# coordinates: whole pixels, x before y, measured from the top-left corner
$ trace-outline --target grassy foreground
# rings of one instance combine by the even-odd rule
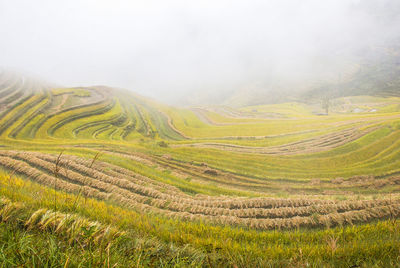
[[[3,266],[19,266],[86,267],[90,266],[115,267],[140,267],[145,266],[178,267],[194,266],[229,267],[299,267],[303,266],[316,267],[390,267],[397,267],[399,261],[400,241],[400,221],[393,219],[367,224],[318,230],[268,231],[259,232],[252,230],[209,225],[199,222],[182,222],[124,209],[113,204],[59,191],[31,182],[8,173],[2,172],[0,176],[1,211],[0,240],[2,245],[0,252],[0,261]]]

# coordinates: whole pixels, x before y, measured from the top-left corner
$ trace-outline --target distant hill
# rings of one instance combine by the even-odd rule
[[[82,87],[68,88],[56,87],[39,80],[19,74],[3,71],[0,75],[0,137],[15,138],[42,138],[49,137],[72,138],[78,137],[92,139],[132,140],[138,138],[161,138],[175,140],[183,139],[180,133],[174,128],[167,115],[160,111],[161,104],[149,99],[125,90],[103,86]]]
[[[304,79],[289,81],[290,75],[285,79],[266,74],[264,78],[241,85],[227,89],[205,90],[182,99],[180,104],[187,105],[221,105],[233,107],[241,107],[266,104],[280,103],[293,101],[308,102],[315,102],[325,98],[333,98],[351,96],[369,95],[374,96],[400,96],[400,39],[396,39],[389,41],[382,41],[382,45],[371,47],[356,51],[342,51],[338,52],[334,63],[336,66],[331,68],[328,72],[312,75]]]
[[[377,96],[400,96],[400,45],[395,46],[375,48],[372,52],[374,53],[370,57],[366,58],[360,63],[360,67],[358,71],[346,80],[335,83],[330,83],[328,82],[321,86],[307,91],[299,96],[300,100],[305,100],[311,98],[321,98],[325,97],[332,98],[348,96],[368,95]]]

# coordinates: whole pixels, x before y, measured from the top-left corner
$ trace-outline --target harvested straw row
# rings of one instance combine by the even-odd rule
[[[29,228],[39,228],[43,230],[52,230],[59,234],[68,238],[68,242],[71,244],[78,242],[85,244],[89,244],[91,242],[98,244],[106,245],[110,244],[113,240],[125,234],[112,226],[106,226],[98,222],[94,222],[75,214],[67,214],[46,209],[39,209],[32,214],[25,224]],[[85,233],[84,230],[91,230],[91,233]]]
[[[25,206],[21,203],[17,202],[12,203],[11,201],[7,199],[2,197],[1,199],[0,197],[0,221],[3,222],[7,222],[15,218],[17,213]]]
[[[167,216],[174,218],[186,219],[187,220],[198,221],[198,220],[211,222],[224,225],[235,225],[244,226],[256,229],[264,230],[279,229],[291,229],[303,227],[306,228],[329,227],[339,225],[359,223],[365,223],[375,219],[398,218],[400,215],[400,205],[398,204],[392,205],[382,206],[356,211],[349,211],[342,213],[332,213],[325,215],[319,215],[304,217],[297,216],[292,218],[262,219],[245,219],[228,216],[214,216],[194,215],[186,212],[176,213],[173,212],[167,213]]]
[[[136,209],[150,211],[157,209],[148,205],[152,203],[153,198],[142,196],[120,188],[112,184],[104,182],[88,177],[83,176],[80,174],[70,170],[66,175],[58,174],[59,179],[45,174],[43,175],[50,179],[40,182],[50,186],[55,185],[59,188],[70,191],[69,187],[64,187],[58,182],[65,180],[84,185],[89,189],[100,191],[107,195],[107,198],[110,198],[122,204]],[[29,167],[29,164],[33,165],[38,168],[42,169],[43,171],[51,173],[53,169],[54,164],[41,160],[31,155],[28,156],[21,152],[19,155],[15,156],[18,160],[12,159],[14,164],[15,163]],[[25,170],[16,169],[16,171],[26,174]],[[95,195],[93,196],[98,198],[103,199],[101,196]],[[158,212],[162,212],[162,210],[157,210]],[[35,171],[41,173],[41,172],[37,170]],[[4,164],[1,161],[0,164]],[[90,193],[88,196],[92,196]],[[176,202],[174,205],[177,206]]]
[[[215,200],[211,198],[206,198],[199,200],[197,200],[187,195],[169,195],[155,191],[155,195],[150,196],[154,198],[163,198],[164,200],[173,201],[180,204],[188,203],[186,204],[215,208],[241,209],[248,208],[267,208],[290,207],[300,207],[318,204],[333,204],[333,201],[323,200],[293,199],[283,199],[261,198],[246,199],[238,198],[220,198]],[[99,175],[99,178],[90,178],[73,171],[70,171],[66,173],[68,179],[75,181],[82,184],[95,187],[103,191],[110,192],[110,189],[115,190],[127,190],[125,189],[121,189],[115,185],[119,179]],[[35,157],[34,153],[11,151],[0,151],[0,155],[5,155],[27,161],[34,165],[39,165],[40,167],[46,169],[50,174],[54,168],[54,164]],[[128,186],[132,186],[132,190],[139,192],[134,184],[128,184]],[[139,199],[139,203],[144,201],[138,194],[135,199]],[[125,195],[130,193],[125,191]],[[101,181],[101,179],[105,179],[105,181]],[[152,193],[150,190],[148,193]],[[171,204],[172,207],[175,204]],[[149,196],[147,196],[146,201]]]
[[[154,191],[150,188],[141,187],[130,182],[107,176],[98,172],[92,173],[92,177],[86,176],[72,170],[70,170],[64,174],[59,174],[59,176],[69,180],[93,187],[102,191],[112,193],[118,193],[129,199],[135,200],[141,203],[149,202],[149,198],[162,198],[166,200],[173,200],[175,196],[166,194],[156,191]],[[14,155],[15,158],[27,162],[44,170],[51,173],[54,168],[54,164],[38,158],[31,154],[21,153]],[[87,169],[87,168],[78,164],[71,162],[69,167],[74,167],[78,169]],[[91,173],[90,171],[86,171],[87,173]]]
[[[106,193],[116,193],[125,196],[126,198],[136,200],[141,203],[145,202],[149,197],[142,196],[128,190],[119,188],[119,187],[109,182],[105,182],[88,176],[84,176],[79,173],[70,170],[65,174],[60,173],[56,175],[59,177],[79,184],[84,185],[97,189]],[[28,155],[24,153],[21,153],[14,158],[28,163],[45,171],[45,172],[52,173],[54,172],[55,164],[42,160],[31,155]]]
[[[46,209],[40,209],[31,214],[31,216],[25,221],[26,218],[25,213],[17,213],[26,210],[23,203],[13,202],[5,198],[0,198],[0,218],[3,223],[12,220],[17,220],[20,222],[25,222],[24,226],[30,229],[37,228],[43,230],[51,230],[58,234],[68,238],[69,245],[78,242],[82,245],[87,245],[91,242],[107,246],[115,239],[125,235],[125,233],[120,231],[116,228],[109,225],[104,225],[97,222],[91,221],[83,217],[76,214],[67,214]],[[90,234],[84,231],[84,230],[91,230]]]
[[[152,207],[146,204],[137,202],[133,199],[130,199],[117,192],[103,192],[95,188],[85,185],[81,185],[72,183],[49,175],[40,170],[31,166],[27,163],[22,161],[13,159],[9,157],[0,156],[0,166],[15,170],[18,173],[25,175],[34,181],[45,185],[54,187],[57,189],[65,190],[65,191],[78,193],[79,192],[88,197],[93,197],[102,200],[113,200],[119,203],[128,207],[137,209],[141,211],[151,211]]]
[[[60,179],[44,174],[38,170],[31,167],[27,163],[20,161],[16,160],[6,157],[0,157],[0,164],[10,168],[15,168],[16,171],[27,175],[30,174],[32,179],[38,180],[38,181],[47,185],[55,185],[57,188],[62,189],[69,191],[73,191],[77,192],[80,188],[78,185],[66,182]],[[101,199],[112,199],[123,205],[133,208],[146,211],[151,211],[164,214],[165,213],[171,213],[151,206],[143,202],[148,202],[148,200],[143,200],[137,201],[137,199],[130,196],[126,196],[123,192],[122,194],[118,191],[114,191],[102,193],[97,189],[93,189],[92,187],[86,186],[84,189],[87,196],[95,197]],[[88,183],[83,178],[77,181],[83,183]],[[31,155],[31,160],[37,164],[38,164],[36,160]],[[171,212],[178,215],[183,212]],[[106,190],[109,188],[105,187],[101,190]],[[173,206],[178,206],[179,204],[174,203]],[[182,208],[186,207],[182,203]],[[46,165],[42,163],[42,167]],[[69,174],[73,174],[71,171]],[[150,202],[153,203],[154,201]]]
[[[124,197],[128,200],[133,200],[138,203],[144,203],[153,204],[155,199],[160,199],[170,203],[173,208],[181,205],[186,206],[191,205],[184,202],[189,199],[184,199],[176,198],[172,195],[168,195],[155,191],[152,193],[150,187],[146,193],[136,193],[139,192],[137,185],[127,182],[119,183],[118,179],[105,176],[99,174],[95,177],[84,176],[81,174],[72,170],[70,170],[64,174],[60,173],[58,177],[80,184],[88,186],[106,193],[113,194]],[[43,160],[36,157],[32,154],[21,152],[18,154],[13,154],[14,158],[28,163],[43,170],[48,173],[53,172],[55,164]],[[74,166],[71,162],[70,166]],[[3,151],[2,154],[6,154]],[[78,167],[78,164],[74,165]],[[141,195],[146,194],[148,195]]]
[[[172,174],[178,172],[180,176],[192,177],[193,176],[209,181],[232,184],[239,185],[244,187],[249,186],[265,186],[265,181],[258,179],[251,178],[240,176],[236,174],[228,173],[220,171],[221,176],[211,176],[204,173],[206,164],[200,166],[195,164],[182,161],[171,157],[167,155],[160,156],[152,155],[152,156],[136,152],[127,152],[114,148],[112,149],[102,149],[101,151],[111,155],[116,155],[127,159],[131,159],[135,161],[141,162],[149,166],[154,166],[154,165],[174,171]],[[199,194],[190,197],[193,199],[200,199],[215,200],[218,204],[221,200],[226,201],[227,197],[223,196],[206,196]]]
[[[212,204],[208,204],[206,199],[201,201],[190,199],[190,197],[183,198],[179,196],[165,194],[150,188],[147,188],[136,185],[128,181],[111,177],[96,171],[92,171],[84,166],[71,161],[68,165],[78,171],[78,172],[71,170],[66,174],[67,178],[101,190],[107,192],[117,192],[129,199],[133,199],[141,203],[148,202],[148,197],[153,198],[150,204],[175,211],[187,211],[189,210],[197,214],[203,214],[208,210],[201,209],[202,205],[204,207],[213,208]],[[54,164],[43,160],[36,157],[35,154],[22,152],[18,153],[11,153],[14,157],[46,169],[48,173],[51,172]],[[224,213],[218,212],[210,212],[213,214],[219,215]],[[200,208],[196,212],[193,210],[196,206]],[[79,172],[83,172],[90,176],[84,176]],[[164,200],[163,202],[156,199]],[[168,206],[164,205],[168,202]],[[216,205],[215,208],[219,208]]]
[[[82,191],[86,196],[90,196],[105,200],[109,198],[110,195],[97,190],[87,186],[71,183],[57,178],[53,176],[48,175],[24,162],[17,160],[13,159],[9,157],[0,156],[0,165],[9,169],[12,169],[19,173],[23,174],[27,176],[34,181],[42,184],[71,192],[76,192]]]
[[[178,147],[184,147],[191,146],[207,148],[214,148],[228,151],[232,151],[248,153],[258,153],[276,155],[290,155],[302,153],[306,153],[324,151],[331,148],[335,148],[357,139],[379,128],[379,126],[374,127],[370,127],[366,129],[361,129],[361,127],[353,127],[348,129],[318,137],[299,141],[292,143],[277,146],[267,147],[256,147],[235,145],[223,143],[199,143],[187,145],[188,144],[176,145]],[[372,124],[363,124],[364,127]]]
[[[383,201],[365,202],[367,201],[351,202],[347,202],[339,204],[332,204],[327,206],[307,207],[298,207],[299,209],[294,208],[264,209],[237,209],[233,210],[217,208],[204,207],[198,206],[186,200],[178,199],[178,200],[174,197],[163,195],[162,200],[157,199],[160,196],[151,196],[156,199],[140,199],[138,200],[137,196],[128,196],[124,193],[118,192],[121,194],[130,199],[134,199],[141,203],[150,201],[150,204],[157,207],[174,211],[179,212],[187,211],[193,214],[197,214],[214,215],[214,216],[221,215],[232,216],[244,218],[279,218],[310,215],[314,213],[325,214],[333,211],[337,211],[341,212],[356,209],[362,209],[364,208],[382,204]],[[101,187],[101,190],[108,191],[110,187]],[[112,183],[113,178],[108,178],[108,182]],[[46,169],[50,170],[52,164],[48,163],[49,167]],[[69,173],[72,175],[75,173],[71,172]],[[87,181],[83,181],[83,183],[87,183]],[[19,158],[21,156],[20,152]],[[31,158],[31,160],[35,158]]]
[[[168,184],[154,183],[154,180],[149,179],[143,176],[138,175],[134,173],[129,176],[123,173],[129,173],[124,170],[121,172],[114,171],[115,166],[105,164],[104,162],[92,164],[93,160],[86,160],[72,156],[68,155],[64,155],[62,158],[61,165],[65,168],[70,168],[83,173],[90,176],[105,176],[115,178],[120,178],[120,184],[127,185],[125,184],[134,183],[138,185],[145,186],[149,188],[150,185],[152,189],[156,189],[165,193],[176,195],[183,194],[175,187],[168,187]],[[37,157],[43,160],[50,161],[54,162],[57,157],[53,155],[44,154],[40,153],[32,153]]]
[[[322,215],[337,212],[343,212],[356,210],[360,210],[373,207],[392,204],[393,203],[400,203],[400,200],[390,201],[391,200],[353,201],[342,201],[335,204],[322,205],[303,207],[287,207],[267,209],[259,208],[235,209],[234,210],[221,208],[215,208],[196,206],[184,203],[178,203],[161,200],[156,200],[154,199],[151,204],[157,207],[177,212],[189,212],[192,214],[198,214],[214,216],[232,216],[242,218],[288,218],[298,216],[309,216],[316,213]]]
[[[117,193],[111,193],[113,194],[101,196],[104,198],[109,198],[116,201],[121,204],[129,207],[151,212],[159,213],[174,218],[193,220],[199,220],[222,224],[237,225],[260,229],[280,229],[302,227],[310,227],[331,226],[340,224],[360,222],[365,222],[376,219],[391,217],[398,217],[400,214],[400,207],[397,201],[394,205],[381,206],[355,211],[350,211],[342,213],[331,213],[321,216],[297,217],[284,219],[280,218],[274,219],[245,219],[232,216],[209,216],[184,212],[179,212],[167,211],[146,205],[138,203],[134,200],[128,199]],[[26,165],[28,164],[5,157],[0,157],[0,164],[17,167],[19,172],[33,173],[34,168],[23,169],[21,163]],[[100,196],[95,195],[99,192],[93,191],[89,191],[88,196],[100,198]],[[67,191],[70,184],[66,183],[59,186],[66,186]],[[57,178],[50,178],[51,181],[59,182]],[[36,178],[37,176],[32,177]]]
[[[309,200],[305,202],[301,200],[295,200],[297,204],[291,200],[288,204],[287,199],[245,199],[235,198],[219,197],[201,196],[201,198],[197,199],[185,194],[173,187],[174,191],[170,191],[166,190],[161,193],[160,192],[150,197],[157,198],[166,200],[177,199],[179,203],[186,203],[199,206],[230,208],[239,209],[248,207],[252,207],[251,201],[262,208],[265,206],[276,207],[285,202],[287,207],[292,206],[296,207],[300,205],[319,204],[328,204],[333,202],[321,200]],[[105,178],[109,182],[115,181],[118,177],[117,185],[123,188],[131,186],[128,181],[123,181],[133,177],[139,177],[147,182],[152,180],[143,176],[134,173],[128,170],[106,163],[97,161],[92,167],[95,171],[85,167],[92,165],[90,160],[83,160],[74,156],[62,156],[66,159],[60,163],[64,165],[68,165],[72,168],[81,173],[82,172],[90,176],[94,175],[95,178]],[[29,153],[31,154],[45,160],[52,161],[56,161],[56,156],[49,155],[38,153]],[[143,191],[132,186],[131,189],[138,193],[150,196],[149,187],[143,188]],[[116,176],[107,178],[103,175],[114,169],[119,170],[112,173]],[[272,201],[272,204],[265,204],[265,200]],[[229,205],[220,206],[230,201]],[[81,165],[74,164],[78,161]],[[157,187],[156,189],[162,190],[162,188]],[[19,152],[12,152],[17,155]],[[104,170],[104,172],[98,171],[100,170]]]

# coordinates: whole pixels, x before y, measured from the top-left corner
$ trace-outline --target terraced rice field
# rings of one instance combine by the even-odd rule
[[[400,217],[400,98],[352,97],[334,100],[330,115],[322,115],[316,103],[293,103],[240,108],[214,107],[180,108],[168,106],[123,90],[101,86],[81,88],[57,88],[39,81],[4,72],[0,77],[0,167],[10,174],[21,176],[25,181],[52,188],[55,192],[113,205],[128,213],[137,213],[162,223],[163,230],[149,232],[159,227],[149,227],[148,235],[165,243],[175,243],[178,248],[188,244],[212,257],[212,265],[204,260],[201,265],[223,266],[229,252],[235,252],[245,258],[246,254],[237,242],[239,232],[255,252],[248,261],[231,258],[227,265],[238,266],[269,264],[274,260],[259,251],[263,247],[261,237],[272,235],[271,241],[289,235],[298,235],[303,240],[330,229],[339,232],[348,226],[370,226],[379,222],[385,224]],[[295,265],[293,245],[289,243],[276,265]],[[228,233],[236,234],[235,242],[225,243],[218,237],[201,238],[208,229],[214,236],[217,229],[225,232],[224,239],[230,239]],[[317,263],[334,264],[336,259],[333,252],[329,259],[318,259]],[[180,229],[180,238],[166,235],[169,229]],[[313,256],[309,248],[299,244],[299,248]],[[65,218],[65,212],[57,212],[58,218]],[[346,255],[349,262],[353,261],[355,255]],[[343,248],[351,246],[344,241],[340,241]],[[16,196],[9,194],[7,198],[18,201]],[[98,228],[104,233],[105,227],[99,223]],[[128,226],[129,217],[121,216]],[[50,212],[42,211],[39,218]],[[388,260],[394,260],[394,252]]]

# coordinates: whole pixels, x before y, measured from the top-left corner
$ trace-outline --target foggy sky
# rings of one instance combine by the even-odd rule
[[[97,85],[101,84],[124,88],[165,101],[176,101],[184,96],[227,91],[256,83],[286,84],[295,87],[303,81],[314,80],[336,75],[348,66],[349,62],[356,61],[357,52],[369,47],[381,45],[399,35],[400,24],[397,0],[388,1],[376,0],[292,0],[261,1],[209,0],[194,1],[188,0],[141,1],[129,0],[72,0],[68,1],[48,0],[0,0],[0,67],[17,70],[37,75],[49,81],[65,86]]]

